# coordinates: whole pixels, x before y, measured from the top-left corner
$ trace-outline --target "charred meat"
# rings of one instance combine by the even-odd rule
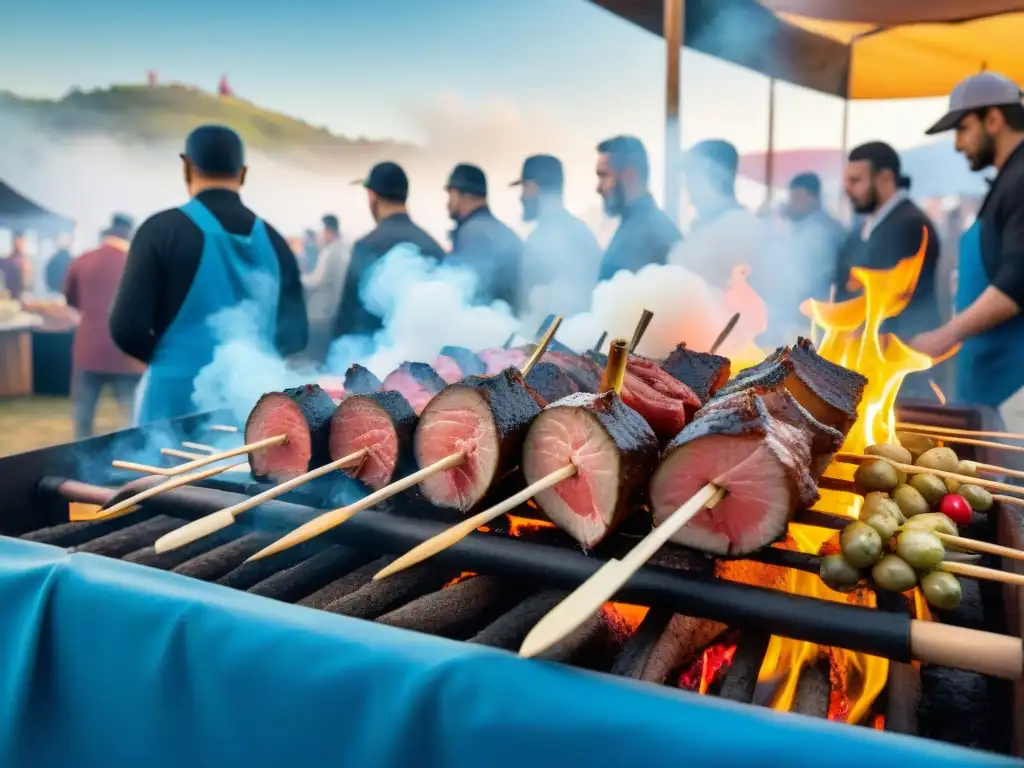
[[[404,362],[386,377],[382,385],[384,391],[397,391],[402,394],[418,415],[433,396],[445,388],[446,382],[429,364],[418,362]]]
[[[649,424],[613,392],[601,394],[578,393],[551,404],[533,422],[528,431],[523,451],[523,470],[527,483],[532,483],[572,463],[577,467],[577,474],[538,494],[535,500],[552,520],[587,549],[595,546],[644,500],[648,479],[658,462],[658,441]]]
[[[394,391],[350,396],[337,407],[331,421],[330,432],[330,459],[334,461],[366,448],[369,454],[360,465],[343,470],[358,479],[374,490],[380,489],[399,477],[413,470],[412,439],[416,423],[416,414],[402,395]]]
[[[487,365],[478,355],[467,348],[458,346],[443,346],[440,351],[439,355],[449,358],[455,362],[463,377],[473,375],[485,375],[487,372]]]
[[[350,395],[355,394],[367,394],[373,392],[378,392],[382,390],[382,382],[370,371],[366,368],[358,364],[354,364],[348,368],[345,374],[344,387],[346,393]]]
[[[527,385],[538,394],[547,403],[552,403],[579,391],[577,385],[562,368],[553,363],[542,360],[534,365],[525,378]]]
[[[731,364],[729,359],[718,355],[690,350],[683,344],[679,344],[662,363],[662,367],[673,377],[689,387],[704,404],[720,389],[727,383],[731,374]]]
[[[254,451],[249,454],[249,462],[253,476],[280,483],[298,476],[328,462],[330,422],[336,406],[330,395],[317,384],[309,384],[300,387],[264,394],[255,405],[246,423],[244,433],[246,443],[251,443],[279,435],[287,435],[285,443]]]

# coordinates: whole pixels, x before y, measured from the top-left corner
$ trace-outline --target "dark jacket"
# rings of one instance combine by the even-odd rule
[[[452,234],[453,250],[446,261],[448,265],[467,267],[476,273],[479,280],[475,297],[476,302],[485,303],[497,299],[506,301],[515,313],[519,308],[519,285],[523,246],[522,241],[510,228],[500,221],[484,206],[474,211],[459,222]]]
[[[381,318],[367,311],[363,305],[360,294],[361,285],[373,265],[396,246],[405,243],[410,244],[418,248],[424,256],[443,259],[445,254],[443,248],[425,231],[414,223],[406,213],[392,214],[378,223],[377,227],[354,244],[341,298],[340,306],[334,321],[334,337],[356,334],[371,334],[382,327]]]
[[[938,327],[941,322],[936,290],[936,275],[941,247],[938,234],[930,219],[915,203],[908,199],[897,204],[871,231],[866,241],[861,239],[859,230],[853,231],[841,252],[836,280],[836,301],[843,301],[861,293],[863,289],[849,287],[851,267],[858,266],[879,270],[891,269],[904,259],[914,256],[920,248],[924,229],[928,230],[928,243],[924,261],[912,299],[904,311],[883,323],[883,332],[893,333],[906,343],[915,335]]]
[[[1020,144],[1011,154],[997,176],[978,214],[980,225],[980,242],[982,262],[991,284],[1016,302],[1020,306],[1024,307],[1024,144]]]
[[[674,244],[682,240],[680,232],[668,216],[659,208],[650,194],[645,194],[628,206],[622,214],[619,226],[605,252],[600,269],[599,280],[607,280],[620,270],[637,271],[648,264],[666,264],[668,253]]]
[[[61,249],[54,254],[48,262],[45,271],[46,284],[48,289],[52,292],[58,293],[62,291],[67,273],[71,265],[73,258],[70,252],[66,249]]]

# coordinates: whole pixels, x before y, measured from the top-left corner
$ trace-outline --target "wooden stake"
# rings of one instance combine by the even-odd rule
[[[182,447],[185,448],[206,453],[213,454],[219,453],[219,451],[216,447],[203,444],[185,441],[187,442],[182,442]]]
[[[117,503],[106,509],[92,519],[98,520],[107,519],[119,516],[131,508],[163,492],[222,473],[235,466],[246,462],[240,461],[233,464],[227,464],[191,474],[183,474],[171,477],[157,485],[142,491],[129,498]]]
[[[1024,452],[1024,446],[1009,445],[992,441],[980,440],[962,437],[914,431],[900,430],[904,434],[924,437],[928,437],[939,440],[946,443],[967,445],[990,448],[1015,452]]]
[[[271,488],[244,501],[213,513],[190,523],[163,536],[155,542],[155,552],[160,553],[170,551],[186,545],[233,524],[237,516],[255,507],[264,502],[275,498],[317,478],[336,470],[362,462],[368,453],[366,448],[331,462]]]
[[[117,469],[136,472],[149,475],[170,476],[181,474],[176,468],[159,467],[118,460],[114,460],[111,465]]]
[[[229,425],[214,424],[208,426],[208,430],[229,433],[237,433],[239,430],[239,428],[235,426]]]
[[[909,474],[930,474],[943,479],[951,479],[963,484],[969,484],[993,490],[998,490],[1010,493],[1024,493],[1024,488],[981,478],[972,477],[956,473],[900,463],[886,457],[848,453],[835,453],[835,460],[841,463],[860,464],[868,461],[879,460],[886,461],[897,469]]]
[[[608,333],[607,331],[603,331],[601,335],[591,351],[599,353],[604,344],[605,340],[607,339]]]
[[[599,394],[610,392],[619,393],[624,380],[628,363],[628,350],[626,340],[621,338],[612,340],[609,350],[605,367],[598,391]]]
[[[378,572],[372,579],[376,581],[404,570],[429,558],[453,545],[484,525],[516,508],[541,492],[576,474],[578,470],[575,465],[570,464],[529,485],[521,491],[498,504],[463,521],[449,528],[445,531],[423,542]]]
[[[541,340],[537,343],[533,352],[521,369],[521,374],[525,378],[534,365],[541,359],[550,344],[563,320],[562,316],[558,315],[553,318],[547,330]]]
[[[970,461],[960,462],[966,464],[975,470],[989,474],[1012,477],[1024,478],[1024,471],[1016,470],[1011,469],[988,464]]]
[[[937,566],[937,570],[965,577],[999,582],[1019,586],[1024,586],[1024,574],[1011,573],[961,562],[944,561]]]
[[[285,443],[287,439],[287,435],[278,435],[249,444],[201,458],[169,469],[163,469],[159,472],[153,474],[163,474],[171,476],[185,473],[213,463],[245,453]],[[128,462],[122,462],[114,461],[113,466],[124,469],[128,468]]]
[[[637,570],[641,568],[663,545],[701,510],[715,506],[725,494],[725,490],[709,483],[651,532],[621,560],[611,559],[578,588],[541,619],[525,638],[519,652],[521,656],[532,657],[544,652],[561,640],[598,611],[603,604],[609,601]]]
[[[460,452],[449,456],[379,490],[352,504],[324,513],[296,529],[250,557],[246,562],[259,560],[305,542],[341,524],[359,512],[393,496],[421,482],[434,474],[454,468],[465,460],[465,454]]]
[[[644,308],[640,318],[636,327],[628,348],[629,353],[634,353],[648,327],[653,316],[652,312]]]
[[[163,448],[159,451],[163,455],[175,458],[182,458],[190,460],[194,460],[206,458],[207,454],[198,454],[171,448]]]
[[[1024,433],[1013,433],[1001,431],[991,431],[971,430],[948,427],[940,427],[902,422],[896,422],[896,429],[902,431],[924,432],[935,433],[939,435],[947,434],[974,437],[990,437],[1006,439],[1024,440]]]
[[[717,338],[716,338],[709,351],[712,354],[716,353],[719,348],[725,341],[734,329],[740,318],[741,314],[737,312],[730,319]]]
[[[983,541],[971,539],[939,532],[934,532],[943,543],[965,550],[996,555],[1015,560],[1024,560],[1024,551]]]

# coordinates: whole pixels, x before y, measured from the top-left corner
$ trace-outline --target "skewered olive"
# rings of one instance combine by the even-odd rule
[[[934,438],[917,434],[898,433],[897,438],[901,445],[910,452],[914,460],[929,450],[937,446],[937,442]]]
[[[904,592],[914,587],[918,581],[915,571],[908,563],[898,556],[893,554],[887,554],[871,570],[872,578],[876,586],[883,590],[893,592]]]
[[[969,504],[973,510],[980,512],[988,511],[992,506],[994,502],[992,495],[989,491],[978,486],[965,484],[960,486],[959,493]]]
[[[849,592],[856,588],[862,577],[861,572],[845,560],[842,554],[837,553],[822,557],[820,561],[819,574],[823,582],[831,589],[838,592]]]
[[[943,478],[943,482],[947,490],[947,494],[954,494],[958,493],[961,486],[959,481],[949,478]]]
[[[876,513],[864,521],[866,525],[870,526],[879,534],[881,541],[888,542],[895,534],[899,526],[899,522],[892,516],[884,513]]]
[[[961,460],[958,465],[957,474],[964,475],[971,477],[978,477],[978,466],[976,462],[965,460]]]
[[[872,516],[881,515],[891,517],[899,524],[905,523],[906,519],[896,502],[891,499],[888,494],[881,492],[873,492],[866,494],[859,518],[866,523]]]
[[[938,505],[942,498],[948,492],[944,483],[940,478],[933,475],[923,474],[915,475],[910,478],[909,485],[918,491],[930,506],[934,507]]]
[[[913,457],[909,450],[897,444],[891,443],[882,443],[869,446],[864,450],[864,454],[875,456],[887,457],[899,463],[910,464],[913,462]]]
[[[945,551],[941,541],[933,532],[919,529],[904,530],[898,537],[896,547],[897,554],[918,571],[930,571],[941,563],[945,555]]]
[[[866,491],[891,491],[896,488],[899,483],[899,478],[895,469],[885,460],[878,459],[862,463],[857,469],[854,476],[855,481],[859,487]]]
[[[918,515],[908,520],[903,527],[904,530],[915,529],[933,531],[939,533],[945,533],[951,535],[959,535],[958,528],[951,518],[944,514],[940,513],[926,513],[928,514]]]
[[[924,576],[921,580],[921,590],[927,602],[931,605],[941,610],[953,610],[958,607],[962,599],[962,590],[960,582],[954,575],[941,571],[932,571]]]
[[[954,451],[947,447],[936,447],[927,451],[917,458],[915,464],[921,467],[949,472],[956,472],[959,464],[959,459]]]
[[[919,491],[910,485],[901,485],[893,491],[893,499],[899,507],[906,518],[910,518],[916,515],[928,513],[931,509],[928,503]]]
[[[882,540],[880,535],[873,527],[858,521],[850,524],[842,531],[840,540],[842,553],[848,562],[855,568],[867,568],[878,562],[882,555]]]

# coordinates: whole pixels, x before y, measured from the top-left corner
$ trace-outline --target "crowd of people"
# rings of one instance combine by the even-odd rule
[[[586,295],[600,281],[653,264],[678,264],[724,290],[740,271],[769,306],[769,332],[757,341],[764,346],[788,342],[808,325],[798,308],[805,298],[844,300],[860,292],[852,268],[887,269],[917,253],[927,232],[924,266],[906,309],[884,328],[935,358],[960,344],[957,384],[960,399],[1003,407],[1006,422],[1020,421],[1024,366],[1013,352],[1013,338],[1024,326],[1024,108],[1019,87],[999,74],[983,73],[964,80],[950,95],[950,111],[929,133],[955,132],[955,145],[977,172],[994,166],[998,174],[976,220],[959,244],[957,314],[943,325],[936,285],[941,240],[928,216],[909,197],[910,181],[902,172],[899,154],[883,141],[856,146],[846,158],[844,187],[855,217],[849,229],[824,210],[820,178],[805,172],[791,179],[785,212],[791,227],[783,239],[763,214],[745,209],[735,196],[739,155],[725,140],[702,141],[686,152],[679,175],[696,215],[685,237],[649,192],[649,160],[641,140],[627,135],[609,139],[596,147],[597,192],[619,227],[604,250],[586,224],[565,209],[563,163],[549,154],[528,157],[514,185],[520,189],[523,220],[534,224],[525,241],[490,211],[486,173],[475,165],[457,164],[447,180],[448,211],[455,226],[447,249],[409,218],[409,178],[393,161],[374,165],[363,183],[376,228],[350,245],[344,242],[336,215],[323,216],[320,236],[306,238],[299,253],[272,226],[243,204],[240,194],[247,175],[241,138],[227,127],[203,125],[188,136],[182,162],[190,203],[149,217],[135,232],[126,216],[116,216],[100,247],[73,260],[65,253],[47,267],[47,282],[59,283],[69,303],[83,311],[74,351],[77,434],[89,435],[98,391],[109,382],[123,401],[141,383],[135,418],[144,422],[190,413],[193,381],[219,343],[208,319],[246,301],[259,302],[262,325],[255,331],[283,357],[301,353],[322,363],[334,338],[376,332],[383,321],[363,300],[361,288],[377,263],[398,244],[410,244],[426,256],[471,270],[477,276],[475,302],[504,301],[514,313],[525,311],[536,291],[564,281],[575,288],[565,296]],[[0,263],[0,276],[14,297],[24,287],[24,255],[16,237],[13,255]],[[927,377],[908,377],[906,393],[927,394]],[[576,304],[557,308],[564,315],[587,309]]]

